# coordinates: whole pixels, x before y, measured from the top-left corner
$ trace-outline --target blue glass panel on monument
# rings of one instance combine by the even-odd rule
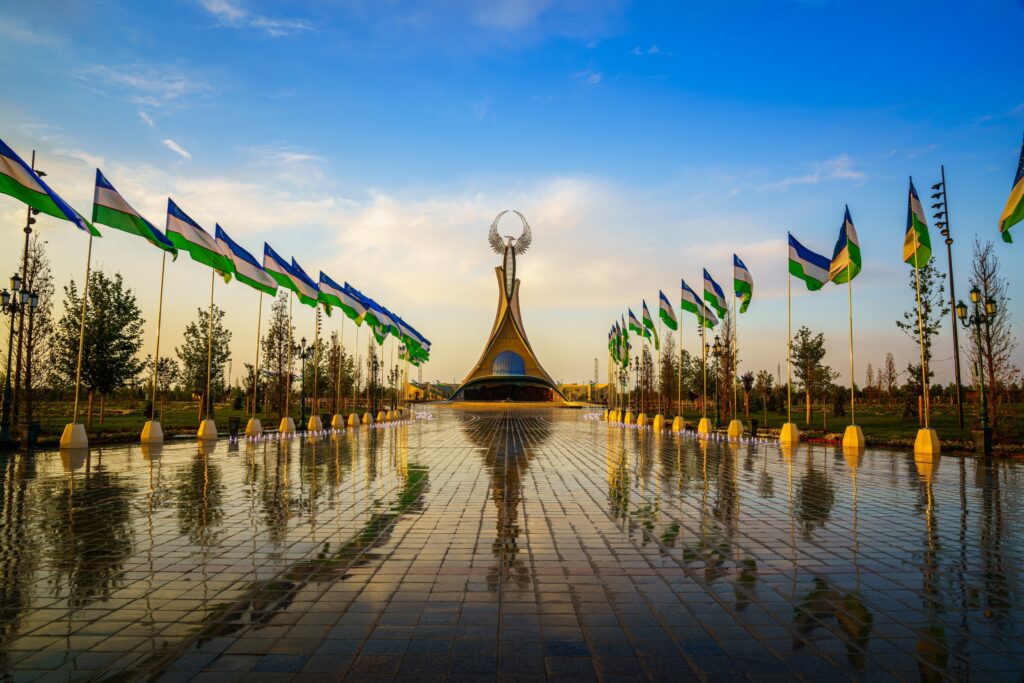
[[[492,375],[521,375],[525,374],[525,365],[521,356],[512,351],[503,351],[495,357],[492,367]]]

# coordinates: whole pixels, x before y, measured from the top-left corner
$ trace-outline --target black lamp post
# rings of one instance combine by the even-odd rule
[[[950,291],[950,305],[955,311],[957,307],[955,301],[955,290],[951,248],[953,241],[950,233],[947,188],[943,164],[941,168],[941,181],[931,186],[934,193],[930,196],[937,201],[931,206],[938,211],[933,216],[936,220],[935,224],[940,230],[947,248],[948,272]],[[955,383],[955,395],[957,406],[958,426],[960,430],[964,430],[963,406],[961,392],[961,371],[960,364],[958,330],[955,316],[952,320],[952,332],[954,367]]]
[[[305,378],[306,380],[305,369],[305,362],[313,348],[311,347],[307,349],[306,344],[306,340],[303,336],[300,340],[299,353],[301,361],[300,405],[301,403],[300,416],[301,429],[305,429],[306,421]]]
[[[378,375],[380,371],[381,363],[377,358],[372,358],[371,385],[378,384]],[[372,406],[372,412],[375,414],[379,412],[379,387],[375,387],[376,391],[373,391]]]
[[[714,339],[714,344],[712,348],[712,353],[716,360],[715,371],[715,417],[716,415],[715,426],[717,427],[721,426],[720,411],[720,396],[719,379],[721,372],[721,358],[723,350],[719,336],[717,334]]]
[[[12,424],[11,406],[12,400],[11,382],[12,362],[12,353],[14,342],[15,316],[19,313],[24,313],[26,309],[33,310],[38,306],[39,296],[22,288],[22,278],[16,274],[10,278],[10,291],[5,289],[0,294],[0,309],[2,313],[10,315],[8,350],[5,379],[2,402],[0,409],[0,449],[7,449],[15,446],[11,430]]]
[[[992,452],[992,430],[989,424],[987,399],[985,391],[983,357],[981,335],[981,325],[985,326],[987,333],[992,318],[996,313],[996,304],[993,300],[986,298],[984,302],[984,313],[981,309],[981,292],[975,287],[970,290],[970,297],[973,307],[973,312],[969,316],[967,305],[961,301],[956,304],[955,311],[957,316],[965,328],[973,327],[977,351],[977,363],[974,369],[977,377],[979,388],[980,412],[982,437],[981,449],[985,456],[990,456]]]

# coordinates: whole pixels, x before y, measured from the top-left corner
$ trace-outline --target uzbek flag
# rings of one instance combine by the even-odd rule
[[[233,263],[235,276],[238,281],[262,292],[271,295],[275,295],[278,287],[276,280],[269,275],[260,265],[253,255],[234,241],[218,223],[215,227],[216,242]]]
[[[291,263],[292,270],[297,278],[299,288],[296,292],[300,302],[308,306],[316,307],[319,303],[319,291],[316,283],[307,274],[293,257]]]
[[[1024,220],[1024,143],[1022,143],[1021,152],[1014,181],[1009,198],[1001,216],[999,228],[1003,240],[1008,243],[1012,243],[1010,228]]]
[[[621,332],[622,348],[621,352],[622,358],[622,367],[627,368],[629,364],[629,359],[631,348],[629,337],[629,330],[624,315],[621,319]]]
[[[704,298],[717,312],[721,316],[726,314],[728,310],[728,305],[722,288],[710,275],[705,268],[703,272],[704,284]]]
[[[214,238],[210,235],[192,219],[180,209],[173,200],[169,198],[166,225],[167,236],[175,247],[188,252],[193,260],[208,266],[220,272],[227,282],[234,270],[233,262],[221,249]]]
[[[371,328],[378,328],[381,324],[375,308],[376,304],[373,300],[366,296],[346,282],[345,287],[346,292],[360,303],[364,310],[363,318]]]
[[[164,233],[143,217],[123,198],[98,168],[96,174],[92,219],[93,223],[101,224],[136,235],[143,237],[153,245],[170,253],[176,258],[178,253],[177,249]]]
[[[685,283],[685,280],[681,280],[681,301],[680,305],[681,309],[693,313],[697,318],[699,323],[705,327],[713,327],[717,324],[717,320],[713,314],[709,315],[710,311],[703,303],[693,290]]]
[[[360,303],[346,292],[343,286],[339,285],[321,270],[319,282],[319,293],[320,301],[324,304],[326,312],[330,315],[332,306],[340,308],[347,317],[361,324],[362,315],[366,311]]]
[[[734,256],[734,291],[735,295],[740,301],[739,312],[742,313],[746,312],[752,299],[753,289],[753,281],[752,276],[745,265],[735,253]]]
[[[640,322],[630,308],[628,311],[628,330],[640,336],[644,336],[644,330]]]
[[[931,248],[929,232],[923,209],[911,178],[909,187],[907,221],[903,247],[903,261],[919,269],[925,266],[931,258]]]
[[[862,263],[858,237],[847,205],[845,212],[844,220],[839,232],[830,266],[829,275],[830,280],[837,284],[845,283],[854,279],[861,270]]]
[[[653,319],[647,306],[645,299],[642,302],[642,323],[645,329],[644,333],[647,338],[653,338],[654,346],[655,350],[659,350],[660,341],[657,332],[656,327],[653,322]]]
[[[99,231],[51,189],[7,144],[0,140],[0,192],[12,196],[39,212],[72,222],[77,228],[94,236],[101,237]]]
[[[282,258],[269,244],[265,243],[264,251],[263,266],[267,273],[277,282],[279,286],[294,292],[302,303],[313,306],[317,305],[317,292],[315,287],[308,284],[308,275],[304,280],[289,262]]]
[[[804,281],[809,290],[816,291],[822,288],[825,283],[829,281],[829,270],[831,263],[829,259],[805,247],[789,233],[789,273],[794,276]]]
[[[674,308],[663,291],[659,290],[659,314],[662,321],[670,330],[674,331],[678,330],[678,321],[674,312]]]

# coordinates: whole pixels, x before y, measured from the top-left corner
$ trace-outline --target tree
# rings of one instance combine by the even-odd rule
[[[865,393],[866,397],[869,397],[874,388],[875,382],[875,375],[872,364],[870,362],[867,365],[866,376]]]
[[[744,394],[745,417],[749,418],[749,405],[750,395],[753,389],[755,381],[755,374],[751,371],[747,371],[740,378]]]
[[[897,386],[899,373],[896,368],[893,353],[887,352],[885,358],[883,367],[879,372],[878,380],[880,389],[885,391],[891,411],[893,393]]]
[[[12,422],[16,425],[21,407],[17,387],[21,387],[26,421],[33,421],[33,399],[35,390],[45,383],[51,344],[54,333],[53,302],[55,290],[49,259],[46,253],[45,243],[37,233],[30,239],[24,285],[25,289],[34,293],[39,297],[37,307],[28,309],[24,335],[19,335],[23,344],[18,354],[19,366],[16,370],[14,381],[16,389],[13,397]]]
[[[289,327],[289,292],[281,292],[273,302],[269,324],[261,343],[262,359],[262,368],[265,374],[266,390],[265,402],[274,408],[279,419],[284,416],[286,398],[291,389],[290,367],[295,357],[294,345],[290,346],[290,341],[294,334],[294,327]]]
[[[164,356],[160,358],[157,375],[157,394],[160,404],[159,413],[162,417],[165,397],[179,381],[180,373],[179,365],[173,358]],[[148,379],[148,391],[152,391],[153,360],[151,355],[147,355],[144,364],[145,373]],[[146,415],[150,414],[151,407],[148,402],[152,400],[151,392],[147,397],[147,406]]]
[[[767,414],[769,397],[772,391],[772,387],[774,379],[770,371],[762,370],[757,373],[754,383],[754,389],[761,398],[765,425],[766,429],[768,425]]]
[[[792,359],[794,373],[804,388],[806,407],[806,414],[805,423],[810,425],[812,406],[812,394],[821,394],[827,390],[836,375],[829,367],[822,362],[826,354],[823,333],[814,335],[808,327],[802,326],[795,335],[792,345]]]
[[[981,367],[988,394],[989,421],[993,428],[998,428],[1000,397],[1006,402],[1008,388],[1020,378],[1020,369],[1012,363],[1011,357],[1018,344],[1013,332],[1012,315],[1010,309],[1007,283],[1001,272],[1000,264],[991,240],[983,244],[975,237],[970,285],[980,291],[982,312],[986,301],[991,300],[996,306],[995,314],[989,315],[987,325],[981,325],[980,334],[972,334],[973,339],[969,346],[969,357],[974,368]]]
[[[210,332],[210,310],[202,308],[197,308],[197,317],[187,325],[183,335],[183,341],[181,347],[176,347],[175,352],[181,364],[179,381],[183,389],[200,398],[198,406],[198,421],[202,420],[205,406],[209,405],[209,413],[213,414],[213,397],[223,391],[226,381],[226,367],[230,357],[230,344],[232,333],[223,326],[224,311],[213,305],[213,317],[212,336]],[[208,362],[210,395],[206,396]]]
[[[142,330],[145,323],[133,292],[124,286],[122,276],[118,273],[111,277],[97,269],[89,277],[89,296],[83,335],[81,381],[88,393],[89,400],[87,425],[91,426],[94,394],[98,394],[101,400],[100,415],[101,425],[103,420],[105,397],[135,378],[143,368],[143,363],[137,356],[142,344]],[[66,387],[74,387],[78,357],[81,303],[76,284],[73,279],[64,289],[64,314],[58,323],[53,344],[52,366],[55,380]]]
[[[670,333],[661,340],[661,353],[659,361],[659,393],[662,403],[666,406],[674,405],[678,397],[679,383],[678,373],[680,365],[680,360],[675,348],[675,341]],[[666,408],[665,412],[672,412]],[[658,413],[662,412],[660,407]]]
[[[935,260],[933,256],[924,267],[919,269],[917,277],[911,268],[909,284],[914,297],[914,304],[910,310],[904,312],[902,320],[897,320],[896,325],[910,337],[918,348],[918,358],[924,357],[924,380],[929,383],[934,374],[931,370],[932,348],[934,339],[940,332],[944,317],[950,311],[944,293],[944,275],[935,265]],[[921,364],[908,363],[909,382],[917,395],[923,396]],[[920,310],[917,304],[917,291],[918,285],[920,290]],[[923,353],[921,346],[923,337]]]

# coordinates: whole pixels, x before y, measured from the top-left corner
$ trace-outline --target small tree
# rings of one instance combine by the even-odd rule
[[[823,333],[814,335],[808,327],[802,326],[795,335],[792,346],[792,356],[794,373],[803,386],[805,395],[806,407],[806,424],[810,425],[812,408],[812,394],[821,394],[826,390],[836,375],[831,369],[822,362],[826,353]]]
[[[175,352],[181,364],[180,381],[182,388],[194,395],[199,396],[198,411],[198,421],[203,420],[204,406],[209,405],[209,413],[213,414],[213,398],[224,390],[227,364],[230,358],[230,344],[232,333],[223,326],[224,312],[214,305],[212,335],[209,330],[210,313],[208,309],[198,308],[196,319],[189,323],[184,331],[182,346],[176,347]],[[209,384],[211,395],[206,396],[208,361],[209,363]]]
[[[163,414],[166,397],[179,382],[180,370],[178,363],[172,357],[160,357],[157,375],[157,394],[159,402],[159,415]],[[152,386],[153,359],[148,355],[144,362],[144,373],[148,382],[146,391],[151,392]],[[147,406],[146,415],[150,414],[149,403],[152,399],[151,393],[147,393]]]
[[[753,389],[755,381],[755,374],[751,371],[747,371],[740,378],[744,394],[745,417],[749,418],[749,405],[750,395]]]
[[[108,276],[101,270],[96,270],[89,277],[89,296],[83,337],[81,381],[88,393],[89,400],[87,425],[91,426],[94,394],[101,396],[100,419],[102,425],[104,413],[105,397],[134,379],[143,370],[143,362],[136,357],[142,345],[142,331],[144,322],[133,291],[125,287],[121,275]],[[58,324],[53,345],[52,368],[56,379],[66,387],[74,387],[78,357],[81,308],[81,299],[73,280],[65,287],[64,314]]]
[[[291,388],[290,366],[295,357],[294,346],[290,346],[289,342],[294,333],[294,327],[289,328],[288,300],[289,292],[281,292],[272,304],[269,324],[261,343],[262,357],[261,355],[262,368],[266,375],[266,394],[264,401],[276,411],[278,419],[283,418],[287,395]]]
[[[867,364],[866,377],[866,381],[864,391],[865,398],[870,398],[870,397],[875,385],[875,375],[872,364],[870,362]]]
[[[762,370],[757,372],[754,385],[754,389],[761,398],[764,417],[764,427],[768,426],[767,412],[769,399],[772,392],[772,387],[774,378],[770,371]]]
[[[926,265],[918,270],[917,276],[911,268],[909,284],[914,298],[914,303],[910,310],[904,312],[902,320],[896,320],[897,327],[910,337],[918,348],[917,359],[924,358],[924,369],[923,376],[920,362],[908,364],[907,370],[909,374],[908,383],[918,396],[923,396],[922,375],[929,384],[934,374],[930,369],[933,341],[940,331],[944,318],[949,311],[948,304],[944,294],[944,275],[935,265],[935,260],[933,256]],[[917,304],[917,290],[919,286],[920,292],[920,309]]]
[[[881,389],[885,391],[887,397],[890,410],[892,409],[892,404],[893,394],[898,385],[898,377],[899,373],[896,368],[893,353],[887,352],[885,358],[883,367],[879,372],[878,381]]]

